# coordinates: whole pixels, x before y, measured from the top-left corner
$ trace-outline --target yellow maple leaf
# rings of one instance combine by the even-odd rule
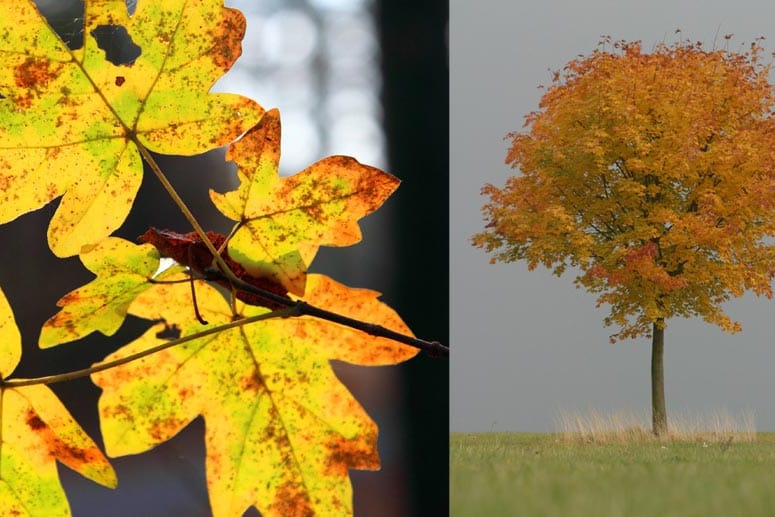
[[[254,276],[271,278],[292,293],[303,296],[307,267],[321,245],[344,246],[356,243],[362,239],[358,220],[381,206],[399,185],[399,179],[376,168],[361,164],[352,158],[344,156],[327,157],[292,176],[283,178],[278,175],[280,152],[280,113],[273,108],[241,139],[230,146],[226,158],[238,164],[239,188],[223,195],[210,191],[213,202],[222,213],[240,225],[228,244],[229,255]]]
[[[129,17],[125,0],[85,0],[84,47],[70,51],[29,0],[0,2],[0,223],[4,223],[63,196],[48,229],[49,244],[58,257],[78,254],[84,245],[96,243],[120,226],[130,209],[141,182],[143,168],[138,145],[157,153],[193,155],[229,143],[258,121],[264,110],[253,101],[233,94],[211,94],[207,91],[238,57],[246,21],[239,11],[223,7],[222,0],[190,2],[185,0],[139,1],[134,15]],[[115,64],[107,59],[96,38],[101,28],[123,27],[141,53],[133,63]]]
[[[13,388],[0,387],[0,514],[6,515],[70,516],[69,505],[58,476],[56,465],[57,460],[95,482],[113,488],[117,483],[114,471],[102,453],[49,388],[43,385],[32,385]],[[0,374],[5,378],[14,370],[21,356],[21,337],[4,294],[0,290]]]
[[[39,340],[39,347],[46,348],[79,339],[97,330],[107,336],[111,336],[119,329],[125,318],[127,309],[136,296],[151,285],[149,281],[158,269],[160,259],[158,251],[150,245],[137,245],[119,238],[110,237],[79,256],[87,268],[98,276],[95,280],[65,295],[56,303],[62,309],[43,324]]]
[[[240,515],[253,505],[266,517],[295,515],[344,516],[352,513],[352,492],[347,469],[378,469],[377,427],[334,374],[329,360],[338,359],[367,365],[392,364],[415,356],[417,349],[309,317],[297,317],[256,322],[172,347],[144,358],[92,375],[94,382],[103,389],[99,404],[102,432],[110,457],[140,453],[168,440],[199,415],[205,416],[207,483],[214,517]],[[403,333],[410,333],[394,311],[377,300],[378,292],[348,288],[324,276],[311,275],[305,300],[350,317],[365,319]],[[203,329],[191,319],[189,287],[183,284],[156,284],[138,296],[128,313],[177,325],[185,337]],[[233,321],[229,305],[220,293],[199,280],[195,283],[199,309],[211,326]],[[139,339],[104,359],[108,362],[158,345],[156,326]],[[268,312],[265,308],[240,304],[238,310],[247,317]]]

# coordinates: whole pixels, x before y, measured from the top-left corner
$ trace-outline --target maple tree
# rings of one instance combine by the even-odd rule
[[[542,264],[559,276],[569,267],[577,268],[576,285],[599,295],[596,303],[611,305],[604,324],[619,326],[611,341],[652,334],[652,429],[658,436],[667,433],[663,366],[664,332],[668,318],[698,316],[730,333],[742,328],[724,313],[722,303],[747,291],[771,298],[775,263],[775,121],[772,116],[775,99],[758,40],[746,52],[707,50],[700,44],[687,41],[657,45],[651,53],[644,53],[639,42],[603,40],[596,51],[572,61],[555,74],[551,85],[541,98],[540,110],[525,116],[530,131],[510,133],[511,146],[505,161],[522,174],[508,178],[503,189],[488,184],[481,190],[490,200],[483,208],[488,227],[472,238],[474,244],[493,254],[491,262],[525,260],[531,270]]]
[[[331,359],[362,365],[386,365],[408,360],[422,350],[446,358],[448,347],[414,337],[401,318],[370,290],[349,287],[307,270],[320,246],[347,246],[362,239],[357,221],[380,207],[400,183],[395,177],[345,156],[327,157],[292,177],[279,178],[280,120],[278,110],[265,111],[257,102],[237,95],[208,93],[210,88],[238,57],[246,23],[239,10],[224,7],[222,1],[139,1],[131,17],[124,0],[86,0],[84,7],[84,42],[79,49],[68,48],[31,1],[0,2],[0,224],[61,198],[48,230],[48,245],[58,257],[77,256],[97,278],[60,298],[59,311],[42,326],[38,343],[41,348],[57,347],[95,333],[115,335],[128,314],[151,322],[146,333],[96,364],[78,371],[27,379],[10,375],[21,359],[21,338],[11,308],[0,291],[0,511],[8,515],[70,515],[68,502],[56,475],[55,460],[111,488],[118,482],[109,461],[45,384],[88,376],[103,390],[98,403],[102,435],[109,458],[140,453],[167,441],[197,417],[204,416],[207,483],[213,515],[240,515],[252,505],[264,515],[350,515],[353,507],[348,469],[379,469],[376,425],[332,372]],[[226,158],[237,165],[239,187],[223,194],[211,192],[212,203],[235,224],[227,236],[204,230],[164,175],[150,153],[195,155],[230,143]],[[188,234],[150,228],[137,244],[109,235],[125,221],[142,178],[144,160],[195,229]],[[106,28],[123,28],[140,53],[130,63],[109,60],[97,37]],[[162,256],[176,260],[176,266],[161,267]]]

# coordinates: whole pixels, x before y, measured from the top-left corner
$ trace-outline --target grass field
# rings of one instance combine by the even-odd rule
[[[496,433],[452,433],[450,437],[450,482],[451,516],[487,516],[652,517],[775,516],[775,433],[757,433],[755,441],[680,442],[596,443],[573,443],[560,434]]]

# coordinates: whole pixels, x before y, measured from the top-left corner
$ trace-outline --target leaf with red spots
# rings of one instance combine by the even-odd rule
[[[77,255],[83,246],[98,242],[121,225],[129,211],[141,182],[143,169],[138,145],[157,153],[185,155],[197,154],[229,143],[258,121],[264,110],[253,101],[237,95],[207,93],[214,83],[226,72],[239,55],[246,22],[239,11],[223,7],[223,0],[166,0],[162,2],[138,0],[134,14],[129,16],[125,0],[85,0],[84,41],[82,48],[71,51],[46,22],[31,0],[0,1],[0,223],[6,222],[63,196],[48,229],[49,246],[59,256]],[[124,33],[141,54],[129,63],[116,64],[100,46],[99,37],[113,30]]]
[[[79,256],[85,267],[97,275],[93,281],[65,295],[56,303],[62,309],[43,324],[38,345],[43,349],[79,339],[97,330],[107,336],[113,335],[120,327],[125,319],[127,308],[137,295],[152,285],[149,281],[154,277],[159,266],[160,259],[158,250],[149,245],[137,245],[119,238],[110,237]]]
[[[266,517],[297,515],[345,516],[352,514],[352,493],[348,469],[379,469],[376,425],[335,375],[330,364],[332,358],[365,365],[392,364],[409,359],[418,352],[413,348],[307,316],[259,321],[187,342],[110,370],[91,375],[93,380],[103,391],[99,404],[102,432],[109,457],[140,453],[168,440],[199,415],[204,415],[207,482],[214,517],[240,515],[253,505]],[[305,300],[347,316],[373,322],[403,333],[411,333],[395,312],[377,299],[378,292],[345,287],[322,275],[309,275]],[[203,329],[190,315],[187,284],[155,284],[138,296],[129,308],[130,314],[179,326],[182,336],[191,335]],[[222,295],[203,281],[195,281],[199,308],[210,327],[232,321],[231,309]],[[159,345],[161,324],[104,360],[113,360]],[[262,307],[238,304],[240,316],[248,317],[268,312]]]
[[[278,175],[280,151],[280,120],[278,110],[270,110],[244,137],[230,146],[226,158],[237,163],[240,185],[237,190],[222,195],[211,191],[212,201],[222,213],[240,225],[228,245],[229,255],[255,277],[272,278],[292,293],[303,296],[307,267],[321,245],[346,246],[360,241],[361,233],[357,221],[380,207],[398,186],[399,180],[391,175],[345,156],[328,157],[292,176],[283,178]]]
[[[96,482],[111,488],[116,487],[116,475],[102,453],[49,388],[41,384],[14,388],[0,387],[0,515],[29,515],[70,516],[69,505],[58,476],[56,460]],[[5,297],[0,290],[0,373],[5,379],[14,370],[21,356],[21,338],[12,313]]]

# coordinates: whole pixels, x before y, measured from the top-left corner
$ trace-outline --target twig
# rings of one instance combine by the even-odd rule
[[[344,325],[377,337],[383,337],[415,347],[424,351],[433,357],[447,358],[449,354],[449,348],[436,341],[428,341],[401,334],[381,326],[346,317],[308,304],[302,301],[295,302],[283,297],[256,287],[243,281],[232,272],[221,255],[215,248],[203,229],[154,160],[151,154],[139,141],[134,141],[143,157],[168,193],[190,223],[212,256],[219,269],[207,274],[213,275],[213,279],[225,280],[237,289],[255,294],[286,307],[297,306],[302,315],[307,315]]]
[[[208,329],[177,339],[168,341],[140,352],[112,361],[100,363],[88,368],[64,373],[34,378],[0,380],[0,388],[13,388],[38,384],[49,384],[77,379],[122,365],[174,346],[215,334],[237,327],[263,320],[278,317],[289,317],[298,315],[296,306],[282,309],[234,321]]]
[[[218,252],[193,214],[179,195],[156,162],[151,154],[140,142],[135,139],[134,142],[137,146],[141,154],[164,188],[184,215],[213,257],[218,266],[226,278],[230,279],[236,279],[236,277]]]
[[[274,303],[288,307],[294,307],[297,312],[292,316],[300,316],[307,315],[339,324],[361,331],[376,337],[382,337],[406,344],[419,349],[434,357],[449,358],[449,348],[437,341],[429,341],[410,336],[391,330],[380,325],[369,323],[332,312],[312,305],[301,300],[295,301],[254,286],[238,278],[232,281],[217,271],[212,270],[207,272],[206,280],[226,280],[237,290],[255,294]]]

